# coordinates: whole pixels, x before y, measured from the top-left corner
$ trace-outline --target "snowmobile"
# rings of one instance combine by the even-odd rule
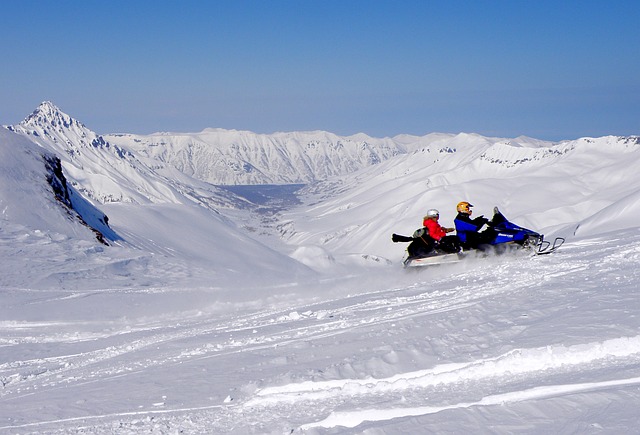
[[[408,255],[403,262],[404,267],[415,267],[453,263],[472,257],[485,257],[491,255],[499,255],[510,252],[521,251],[529,252],[535,255],[549,254],[555,251],[564,243],[565,239],[561,237],[555,238],[553,242],[545,241],[543,235],[531,230],[517,225],[507,220],[496,207],[493,218],[489,224],[488,234],[490,238],[488,243],[483,243],[473,247],[463,245],[459,251],[454,253],[442,251],[434,241],[429,252],[417,255]],[[415,239],[404,236],[394,235],[392,241],[409,241]]]

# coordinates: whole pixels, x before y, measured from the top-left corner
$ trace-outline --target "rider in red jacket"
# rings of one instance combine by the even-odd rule
[[[438,222],[439,216],[438,210],[434,209],[429,209],[423,220],[423,225],[429,231],[429,236],[437,242],[437,247],[444,252],[455,253],[461,250],[458,237],[454,235],[447,236],[446,234],[455,231],[455,228],[442,227]]]
[[[439,216],[438,210],[434,209],[429,209],[423,220],[423,228],[417,229],[411,237],[396,234],[392,234],[392,240],[394,243],[399,242],[411,242],[407,249],[410,258],[418,258],[428,256],[435,249],[447,253],[456,253],[461,250],[458,237],[454,235],[445,235],[456,230],[452,228],[441,227],[438,222]]]
[[[434,209],[429,209],[426,215],[423,219],[423,226],[427,228],[429,232],[429,236],[435,240],[440,241],[446,234],[455,230],[454,228],[449,228],[443,227],[438,223],[439,215],[438,210]]]

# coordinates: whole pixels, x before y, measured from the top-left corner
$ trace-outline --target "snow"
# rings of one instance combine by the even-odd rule
[[[147,433],[164,434],[187,433],[281,434],[296,433],[636,433],[640,403],[640,227],[637,220],[640,186],[637,169],[640,152],[637,138],[588,138],[556,144],[521,137],[509,140],[469,135],[398,136],[407,152],[366,168],[307,187],[299,204],[288,200],[276,214],[248,210],[245,202],[163,164],[131,154],[118,165],[112,146],[83,148],[75,139],[88,134],[80,124],[56,114],[80,136],[60,136],[57,143],[72,142],[56,150],[51,141],[31,142],[33,135],[0,129],[0,433]],[[488,215],[495,204],[515,223],[568,240],[555,254],[544,256],[495,256],[419,270],[404,270],[401,266],[405,245],[390,242],[391,232],[411,234],[427,208],[440,208],[442,224],[452,221],[455,204],[463,198],[473,202],[476,215]],[[103,213],[109,217],[108,247],[53,199],[41,154],[58,154],[77,193],[114,190],[96,182],[100,176],[133,201],[97,200],[107,195],[89,196],[80,214]],[[83,167],[95,175],[82,179]]]

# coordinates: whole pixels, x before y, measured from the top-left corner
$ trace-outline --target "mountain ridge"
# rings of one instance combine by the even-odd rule
[[[99,135],[46,100],[19,125],[6,127],[11,130],[31,137],[37,143],[69,157],[69,161],[78,160],[81,154],[103,154],[100,149],[114,156],[106,166],[121,164],[136,166],[146,177],[149,172],[170,172],[175,176],[175,169],[188,177],[213,185],[282,184],[308,184],[357,172],[391,159],[414,153],[430,154],[433,160],[439,160],[444,153],[454,153],[483,148],[482,159],[513,164],[539,159],[543,155],[559,153],[576,143],[587,142],[593,138],[582,138],[571,141],[549,142],[523,136],[511,139],[486,137],[473,133],[432,133],[422,136],[401,134],[391,138],[374,138],[362,133],[343,137],[327,131],[278,132],[271,134],[260,134],[247,131],[207,128],[197,133],[173,133],[167,132],[139,135],[124,133]],[[89,190],[85,193],[101,202],[117,201],[136,202],[143,200],[132,193],[98,194]],[[156,193],[153,200],[167,200],[166,195]],[[468,158],[475,158],[479,154],[472,152]],[[235,201],[221,200],[221,205]],[[505,159],[503,155],[518,156]],[[139,179],[133,184],[144,182]]]
[[[405,152],[401,146],[389,139],[364,138],[362,134],[346,137],[323,131],[307,132],[283,132],[267,135],[244,131],[217,129],[206,129],[198,133],[159,134],[147,135],[107,135],[108,140],[148,157],[170,164],[186,174],[213,184],[288,184],[309,183],[337,175],[343,175],[375,164]],[[194,165],[197,160],[201,165]]]

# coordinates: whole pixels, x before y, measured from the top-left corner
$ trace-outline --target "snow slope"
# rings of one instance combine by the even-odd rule
[[[4,289],[0,376],[3,381],[0,431],[7,433],[291,433],[633,433],[637,425],[637,411],[640,400],[640,344],[637,289],[640,234],[637,230],[577,240],[551,257],[497,259],[410,275],[396,267],[316,284],[295,279],[290,287],[230,288],[220,292],[215,289],[175,286],[143,288],[135,282],[142,274],[130,275],[128,287],[117,290],[105,276],[102,290]]]
[[[301,206],[272,216],[258,215],[242,208],[215,207],[205,196],[195,200],[178,189],[166,166],[161,170],[133,153],[118,167],[114,145],[78,149],[85,157],[65,156],[66,146],[56,151],[50,139],[38,147],[24,138],[43,137],[0,130],[0,383],[0,434],[18,434],[331,433],[395,434],[400,433],[637,433],[640,400],[640,227],[636,222],[640,178],[637,174],[638,138],[603,137],[550,144],[528,138],[496,139],[471,134],[397,138],[407,152],[373,166],[308,187]],[[472,200],[479,215],[498,205],[516,222],[550,234],[567,235],[568,242],[553,255],[492,257],[418,271],[400,268],[404,245],[390,243],[390,232],[408,233],[418,227],[425,208],[440,207],[443,223],[451,220],[457,198]],[[147,191],[118,187],[137,201],[100,202],[91,196],[86,203],[106,214],[116,238],[106,247],[52,197],[41,152],[59,152],[64,168],[76,167],[74,182],[87,191],[115,192],[114,188],[100,190],[99,177],[144,181],[155,187]],[[209,186],[186,175],[176,175],[186,192],[206,192]],[[80,162],[96,173],[83,179]],[[139,162],[147,172],[128,173]]]
[[[143,206],[122,202],[102,204],[99,209],[69,186],[74,209],[70,210],[57,200],[47,179],[50,175],[42,155],[53,156],[51,152],[6,129],[0,129],[0,208],[2,212],[3,262],[3,275],[0,280],[3,287],[45,288],[49,286],[73,288],[103,284],[102,279],[116,275],[110,287],[119,287],[119,276],[127,277],[139,271],[146,286],[168,284],[177,280],[183,284],[194,278],[198,283],[202,279],[222,285],[232,282],[260,282],[265,274],[272,279],[279,276],[288,280],[291,275],[311,273],[305,266],[255,240],[240,229],[227,217],[203,205],[206,201],[193,202],[176,192],[175,197],[179,202],[154,203],[148,199]],[[107,237],[110,250],[96,245],[95,235],[89,228],[74,217],[79,211],[85,220]],[[23,270],[25,261],[37,267]],[[144,269],[151,265],[155,266],[152,274]],[[104,223],[105,213],[108,218],[109,226]]]
[[[63,174],[59,174],[60,166],[54,154],[47,152],[28,140],[4,129],[0,129],[0,172],[2,176],[0,187],[0,200],[1,220],[3,229],[15,232],[33,231],[43,237],[51,237],[57,239],[65,239],[69,235],[81,238],[95,239],[95,230],[112,241],[119,238],[107,225],[105,215],[83,198],[72,187],[67,185]]]
[[[282,219],[282,235],[293,245],[314,246],[336,257],[362,253],[398,261],[404,251],[391,243],[390,236],[393,232],[409,235],[422,225],[422,218],[430,208],[439,208],[441,225],[452,226],[456,214],[455,205],[460,201],[470,201],[474,206],[474,216],[484,215],[490,218],[494,206],[498,206],[512,222],[545,234],[550,238],[561,236],[565,238],[636,227],[636,216],[640,209],[640,180],[637,175],[637,168],[640,164],[640,137],[615,137],[587,138],[543,146],[529,139],[504,141],[473,135],[461,134],[429,145],[410,154],[397,156],[369,169],[309,186],[304,206],[285,214]]]

